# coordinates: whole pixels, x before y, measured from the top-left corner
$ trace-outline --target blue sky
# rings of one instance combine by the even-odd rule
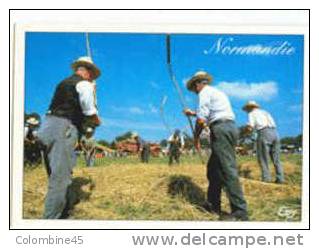
[[[197,70],[204,70],[210,72],[214,78],[213,85],[227,93],[234,109],[238,126],[246,123],[247,115],[240,109],[247,100],[254,100],[271,113],[275,119],[281,137],[299,135],[302,131],[303,50],[303,35],[285,35],[183,34],[171,35],[171,47],[173,70],[185,96],[189,108],[196,108],[197,102],[197,96],[187,91],[185,87],[186,80]],[[109,140],[129,130],[138,132],[144,139],[157,141],[168,136],[168,132],[163,124],[159,110],[163,97],[168,97],[164,108],[165,120],[172,129],[177,128],[183,129],[189,132],[188,123],[182,112],[177,93],[169,77],[166,62],[166,53],[165,34],[90,33],[90,40],[94,62],[100,67],[102,74],[97,81],[97,92],[99,112],[103,122],[102,126],[97,129],[96,138]],[[86,54],[85,39],[84,33],[57,33],[31,32],[26,34],[25,82],[25,109],[26,113],[37,112],[43,116],[47,109],[57,84],[72,73],[70,66],[73,60]],[[258,44],[264,46],[278,46],[284,42],[293,48],[293,52],[286,55],[260,55],[223,53],[216,50],[216,41],[223,41],[224,46],[235,47],[254,45]]]

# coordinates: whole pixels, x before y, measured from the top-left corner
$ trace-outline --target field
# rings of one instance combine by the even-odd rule
[[[72,202],[69,212],[69,219],[124,220],[218,220],[217,216],[209,213],[202,208],[206,195],[207,184],[206,175],[206,166],[202,165],[196,157],[183,157],[180,166],[167,166],[167,158],[151,158],[150,164],[141,164],[136,156],[126,158],[106,158],[97,160],[95,168],[86,168],[82,159],[78,159],[78,164],[73,173],[74,180],[72,186]],[[244,156],[238,157],[238,163],[245,196],[248,203],[250,221],[299,221],[301,213],[301,164],[302,160],[300,155],[282,155],[282,161],[285,171],[286,183],[281,185],[270,183],[260,183],[260,170],[254,157]],[[25,219],[36,219],[41,218],[44,206],[44,200],[47,188],[47,177],[43,166],[24,169],[23,214]],[[223,210],[229,211],[227,198],[223,192]]]

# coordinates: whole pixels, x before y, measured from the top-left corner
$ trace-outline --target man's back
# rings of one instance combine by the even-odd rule
[[[249,125],[257,130],[260,130],[266,128],[275,128],[276,126],[275,122],[271,115],[267,111],[257,108],[256,108],[249,113]]]
[[[199,94],[199,116],[202,116],[210,123],[220,119],[225,119],[234,120],[235,118],[230,102],[226,94],[218,89],[214,87],[208,85],[203,88]]]

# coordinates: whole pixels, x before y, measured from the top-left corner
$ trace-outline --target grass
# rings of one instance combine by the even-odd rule
[[[180,165],[168,167],[166,158],[151,158],[151,163],[146,165],[139,162],[137,157],[119,158],[113,159],[109,158],[97,160],[94,168],[86,168],[82,159],[78,160],[78,165],[74,170],[74,182],[72,186],[75,200],[70,213],[69,219],[121,220],[198,220],[213,221],[219,218],[207,212],[201,207],[205,200],[208,183],[206,179],[206,167],[200,163],[198,157],[183,157]],[[243,188],[248,205],[250,219],[254,221],[299,221],[301,206],[301,157],[297,155],[283,155],[282,160],[287,180],[286,184],[281,185],[260,182],[260,171],[255,158],[246,156],[238,158],[238,162]],[[47,189],[47,177],[43,166],[32,168],[26,168],[24,174],[23,209],[23,216],[27,219],[36,219],[41,218],[44,206],[44,200]],[[223,192],[222,201],[224,210],[229,211],[227,198]]]

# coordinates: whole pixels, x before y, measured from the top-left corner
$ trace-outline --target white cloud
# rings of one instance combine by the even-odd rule
[[[264,101],[270,100],[278,94],[278,90],[277,83],[273,81],[260,82],[256,83],[249,83],[238,81],[233,82],[229,82],[223,81],[218,84],[217,87],[219,89],[226,93],[228,96],[240,99],[247,100],[266,100]]]
[[[132,107],[128,108],[128,111],[133,114],[137,114],[140,115],[144,114],[144,112],[141,108],[137,107]]]

